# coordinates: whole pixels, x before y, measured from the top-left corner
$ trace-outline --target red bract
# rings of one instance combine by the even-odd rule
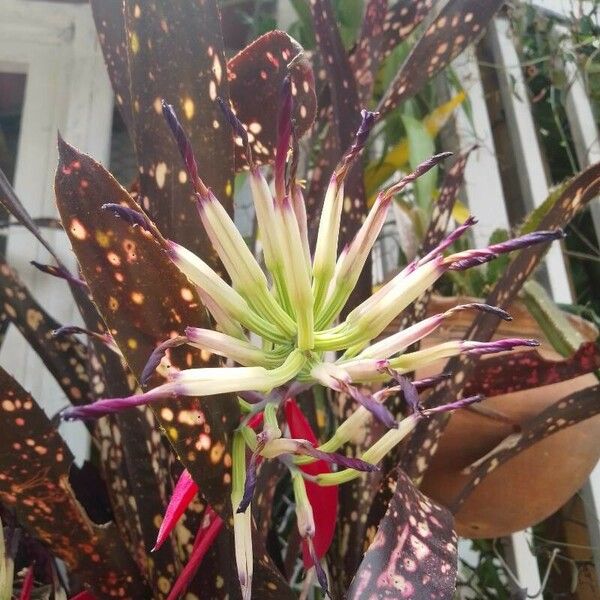
[[[167,600],[176,600],[187,588],[194,576],[204,557],[219,533],[223,525],[223,520],[209,507],[207,511],[206,525],[200,528],[196,536],[192,553],[188,561],[172,588]]]
[[[305,481],[307,495],[312,506],[319,509],[314,511],[315,525],[314,545],[317,556],[321,558],[325,555],[331,544],[335,529],[338,504],[338,486],[323,487],[309,481]],[[285,416],[292,438],[304,438],[316,446],[319,442],[308,421],[293,398],[288,398],[284,405]],[[303,472],[313,475],[332,471],[330,465],[323,460],[319,460],[300,467]],[[307,544],[303,541],[302,545],[305,568],[310,568],[313,564]]]
[[[158,550],[162,544],[169,535],[188,506],[198,491],[198,487],[187,470],[184,470],[178,480],[166,510],[164,518],[161,524],[153,551]]]
[[[96,597],[90,592],[86,590],[79,593],[71,598],[70,600],[96,600]]]
[[[33,579],[34,575],[33,564],[28,569],[28,570],[24,579],[22,587],[20,596],[20,600],[30,600],[33,587]]]

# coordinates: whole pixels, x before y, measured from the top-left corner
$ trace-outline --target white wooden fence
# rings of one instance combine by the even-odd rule
[[[54,213],[53,174],[57,159],[55,137],[58,129],[73,143],[106,164],[109,160],[112,107],[112,94],[95,34],[89,6],[26,0],[0,0],[0,72],[18,72],[27,74],[27,79],[15,178],[15,189],[32,216],[49,216]],[[477,244],[484,244],[494,229],[510,225],[496,157],[492,132],[479,69],[474,53],[470,51],[455,61],[454,67],[468,93],[473,115],[474,129],[459,114],[456,130],[463,147],[469,146],[474,135],[481,147],[469,160],[464,191],[470,208],[481,222],[475,233]],[[517,157],[519,185],[528,207],[538,206],[547,196],[548,186],[518,57],[504,18],[497,18],[491,27],[484,42],[491,48],[498,71],[503,107],[506,114],[512,146]],[[10,228],[7,249],[8,259],[45,307],[60,321],[70,324],[77,318],[73,306],[64,300],[66,293],[61,283],[38,273],[28,265],[30,260],[48,261],[48,256],[28,233],[18,228]],[[10,330],[0,353],[0,363],[18,378],[51,414],[66,403],[61,391],[34,352],[30,350],[15,330]],[[600,159],[600,146],[594,120],[581,78],[571,63],[565,67],[570,82],[566,108],[580,163],[584,166]],[[529,549],[528,532],[512,535],[509,546],[510,562],[522,585],[533,598],[542,585],[537,562]],[[569,279],[560,248],[556,243],[548,255],[547,264],[551,292],[558,302],[572,301]],[[600,549],[600,469],[595,470],[583,491],[592,543]],[[86,455],[89,442],[85,429],[69,427],[66,440],[80,459]],[[568,16],[571,5],[569,0],[546,0],[538,3],[541,9]],[[61,252],[67,264],[73,263],[65,237],[57,231],[46,231],[46,235]],[[290,6],[280,1],[280,17],[283,24],[290,19]],[[596,232],[600,234],[600,207],[596,202],[593,213]],[[597,571],[600,575],[600,553],[595,553]]]

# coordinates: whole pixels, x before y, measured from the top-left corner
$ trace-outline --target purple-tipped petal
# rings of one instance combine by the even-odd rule
[[[421,406],[417,387],[406,377],[401,374],[396,370],[390,367],[388,367],[385,371],[389,374],[392,379],[397,382],[399,390],[402,392],[405,401],[412,414],[421,412]]]
[[[290,75],[287,75],[283,81],[280,96],[280,102],[278,120],[277,140],[274,171],[275,173],[275,180],[276,200],[281,200],[286,196],[285,183],[285,177],[286,163],[292,135],[292,119],[293,101]]]
[[[198,487],[187,470],[184,470],[180,476],[174,489],[170,500],[165,512],[164,517],[159,529],[156,542],[151,551],[153,552],[159,549],[176,525],[179,519],[190,503],[198,491]]]
[[[162,100],[162,109],[163,115],[176,141],[191,182],[199,196],[205,196],[209,191],[199,177],[197,164],[193,152],[191,144],[174,110],[173,106]]]
[[[450,373],[441,373],[441,374],[434,376],[413,381],[413,385],[416,387],[419,392],[430,388],[436,385],[442,381],[450,379],[453,375]]]
[[[474,216],[470,215],[463,224],[458,227],[453,231],[435,248],[422,258],[416,261],[416,265],[422,265],[439,256],[449,247],[453,244],[470,228],[477,223],[477,219]]]
[[[379,471],[380,470],[378,466],[367,462],[361,459],[357,458],[348,457],[344,455],[332,452],[330,453],[319,450],[306,441],[299,441],[299,452],[317,459],[346,468],[350,468],[358,471],[371,472]]]
[[[166,384],[148,392],[140,394],[136,394],[128,397],[103,399],[87,405],[79,406],[72,406],[65,409],[60,413],[60,418],[67,421],[78,420],[92,420],[127,409],[147,404],[157,400],[163,399],[177,395],[175,386],[170,386]]]
[[[261,458],[256,451],[252,456],[248,464],[246,471],[246,479],[245,479],[243,495],[236,511],[238,513],[244,513],[250,504],[252,500],[257,481],[257,468]]]
[[[452,411],[460,409],[481,401],[484,399],[483,394],[477,395],[458,400],[454,402],[440,406],[423,409],[421,413],[425,418],[433,414]]]
[[[314,566],[317,579],[322,590],[326,597],[329,596],[327,576],[321,564],[317,554],[314,547],[313,539],[309,536],[306,540],[309,551],[310,556],[312,560]]]
[[[143,229],[152,233],[153,233],[153,228],[151,223],[145,214],[126,206],[115,203],[107,203],[102,205],[101,209],[109,212],[122,219],[132,226],[138,226]]]
[[[381,193],[381,196],[385,198],[394,196],[402,190],[408,185],[426,173],[442,161],[452,155],[452,152],[445,152],[434,155],[418,165],[412,172],[406,175],[399,181]]]
[[[340,390],[350,395],[353,399],[370,412],[383,424],[389,429],[394,429],[399,427],[398,423],[392,414],[386,406],[378,402],[372,395],[364,393],[354,386],[339,380]]]
[[[241,138],[244,147],[246,151],[247,162],[251,167],[253,163],[252,156],[252,152],[247,132],[240,120],[236,116],[228,103],[220,97],[217,97],[217,102],[220,108],[231,127],[234,135]]]
[[[344,178],[350,168],[364,147],[379,114],[378,112],[373,112],[363,109],[361,113],[362,120],[351,147],[344,156],[334,175],[338,181]]]
[[[449,270],[458,271],[466,270],[484,264],[493,260],[499,256],[499,255],[488,249],[474,249],[449,256],[446,262],[448,266]]]
[[[70,325],[66,326],[62,326],[52,332],[52,337],[59,337],[80,334],[86,335],[99,341],[104,344],[113,351],[119,354],[121,353],[113,338],[110,334],[96,332],[74,325]]]
[[[498,254],[509,252],[524,248],[533,245],[541,243],[547,243],[559,239],[563,239],[566,235],[562,229],[558,229],[554,230],[535,231],[528,234],[489,246],[489,250]]]
[[[401,375],[397,374],[393,377],[398,383],[403,395],[405,402],[413,414],[421,411],[421,407],[418,390],[414,384],[407,378]]]
[[[69,282],[83,287],[87,287],[87,283],[74,275],[64,266],[56,266],[44,264],[31,260],[30,264],[42,272],[58,278],[63,279]]]
[[[167,340],[156,347],[150,356],[142,372],[140,379],[140,384],[145,385],[152,376],[159,365],[162,359],[165,355],[168,349],[180,346],[188,342],[188,338],[185,336],[177,336]]]
[[[445,262],[446,266],[451,270],[460,271],[488,262],[496,258],[501,254],[519,250],[540,243],[548,243],[554,240],[561,239],[566,235],[560,228],[555,230],[537,231],[507,241],[492,245],[486,248],[469,250],[452,255],[448,257]]]
[[[498,307],[482,303],[477,303],[476,302],[459,305],[446,311],[445,316],[450,316],[456,312],[472,309],[481,311],[486,313],[493,314],[506,321],[512,321],[512,318],[508,312]]]
[[[533,339],[509,338],[488,342],[476,342],[467,340],[462,342],[462,351],[471,355],[477,355],[501,352],[511,350],[517,347],[536,347],[540,345],[540,341]]]

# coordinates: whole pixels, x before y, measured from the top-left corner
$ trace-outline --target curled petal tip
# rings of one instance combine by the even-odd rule
[[[150,232],[152,228],[148,219],[144,214],[132,208],[115,203],[104,203],[101,208],[103,210],[111,213],[127,222],[129,225],[134,226],[138,225],[143,229]]]
[[[220,108],[231,127],[234,134],[235,135],[241,138],[243,146],[246,150],[248,163],[252,166],[252,155],[247,132],[245,128],[233,111],[228,102],[219,96],[216,100]]]
[[[177,336],[167,340],[159,345],[151,354],[142,372],[140,379],[140,383],[143,385],[147,384],[150,379],[159,365],[167,350],[173,348],[180,346],[188,342],[188,338],[185,336]]]

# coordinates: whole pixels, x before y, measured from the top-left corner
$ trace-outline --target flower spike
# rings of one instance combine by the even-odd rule
[[[348,151],[343,157],[340,163],[336,168],[334,175],[338,181],[343,180],[365,145],[369,135],[376,121],[379,116],[379,112],[373,112],[363,109],[361,112],[361,123],[356,133],[353,143]]]
[[[95,332],[78,326],[69,325],[67,326],[61,326],[52,332],[52,336],[58,338],[64,336],[68,336],[76,334],[83,334],[102,343],[111,350],[120,356],[123,356],[113,337],[108,333]]]
[[[203,195],[207,194],[208,190],[198,175],[198,169],[191,144],[176,115],[173,106],[162,100],[162,109],[163,115],[178,145],[179,151],[183,159],[191,182],[196,192]]]
[[[565,234],[561,229],[542,231],[537,231],[503,242],[491,245],[487,248],[469,250],[449,256],[444,262],[450,270],[460,271],[491,261],[499,255],[505,253],[521,249],[540,243],[548,243],[552,241],[564,238]]]
[[[344,178],[363,147],[373,124],[375,120],[375,114],[364,111],[362,124],[358,131],[353,145],[349,151],[342,159],[332,176],[326,192],[320,219],[313,262],[313,291],[315,311],[318,315],[335,269],[338,242],[344,195]]]
[[[44,264],[31,260],[30,264],[40,271],[55,277],[66,280],[68,282],[82,287],[83,288],[87,288],[87,283],[74,275],[64,266],[56,266]]]
[[[161,523],[155,544],[151,551],[155,553],[162,545],[176,525],[179,519],[198,492],[198,487],[187,470],[184,470],[180,476],[177,482]]]
[[[168,349],[175,348],[187,343],[188,339],[184,336],[176,336],[165,341],[158,345],[151,354],[142,372],[140,379],[140,383],[143,385],[147,384],[157,368],[160,364]]]
[[[275,158],[275,201],[281,201],[286,194],[285,176],[286,164],[292,136],[292,115],[293,101],[290,75],[288,74],[283,81],[280,96],[280,104],[278,118],[278,134]]]
[[[248,134],[245,127],[237,117],[228,102],[217,96],[217,102],[220,108],[230,125],[235,136],[239,137],[242,145],[246,151],[246,158],[251,169],[253,166],[252,150],[249,141]]]

